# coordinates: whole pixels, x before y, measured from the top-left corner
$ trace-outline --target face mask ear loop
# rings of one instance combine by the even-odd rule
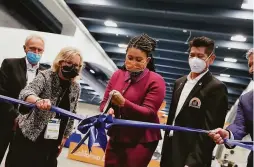
[[[205,63],[214,53],[214,51],[210,52],[212,53],[206,58],[208,59],[205,59]]]

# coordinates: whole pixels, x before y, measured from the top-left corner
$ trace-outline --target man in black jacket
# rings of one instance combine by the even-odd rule
[[[4,59],[1,66],[0,73],[0,94],[14,98],[18,98],[21,90],[30,82],[31,82],[38,72],[38,70],[42,70],[42,67],[38,64],[44,51],[44,40],[40,36],[36,35],[32,35],[27,38],[25,42],[24,49],[26,56],[22,58],[12,58]],[[19,113],[16,106],[9,103],[4,102],[0,102],[0,108],[1,112],[0,119],[0,129],[1,133],[0,138],[0,162],[2,162],[5,153],[8,146],[12,139],[14,131],[13,127],[14,127],[16,118]]]
[[[167,124],[170,125],[210,130],[219,127],[223,126],[228,108],[227,89],[225,85],[211,74],[208,69],[215,59],[214,48],[214,43],[211,39],[204,37],[199,37],[194,39],[190,42],[189,49],[190,50],[189,57],[189,63],[191,70],[189,75],[176,80],[172,96],[172,100],[168,117]],[[186,132],[172,131],[167,131],[165,133],[162,151],[161,164],[160,162],[161,167],[211,167],[212,154],[215,144],[209,137],[207,134],[202,134]]]

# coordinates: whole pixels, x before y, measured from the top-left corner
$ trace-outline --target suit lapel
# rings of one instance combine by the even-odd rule
[[[186,76],[180,81],[179,86],[177,86],[175,93],[175,97],[174,97],[176,102],[178,103],[180,96],[185,84],[187,81],[187,76]]]
[[[23,84],[26,85],[27,77],[26,73],[27,75],[27,67],[25,58],[26,57],[20,59],[20,66],[21,68],[19,72],[17,73],[20,73],[20,76],[22,84],[23,86]]]
[[[176,83],[175,82],[176,86],[174,89],[172,100],[171,104],[173,102],[172,108],[170,107],[169,115],[168,117],[167,124],[170,125],[172,124],[174,119],[178,103],[181,93],[185,84],[187,80],[187,76],[185,76],[180,80],[178,80],[180,81]]]

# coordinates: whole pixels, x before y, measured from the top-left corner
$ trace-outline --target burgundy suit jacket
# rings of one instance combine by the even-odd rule
[[[131,79],[128,71],[120,70],[116,71],[111,78],[107,86],[104,96],[103,100],[100,106],[100,111],[102,111],[109,97],[109,93],[113,90],[117,90],[123,95],[125,99],[125,103],[123,107],[113,107],[115,114],[116,118],[119,118],[129,120],[143,121],[146,122],[159,123],[157,113],[162,103],[165,96],[166,91],[166,87],[164,79],[158,74],[145,69],[143,73],[139,76],[137,78]],[[127,127],[117,126],[119,127],[113,127],[109,129],[108,134],[113,141],[131,143],[145,143],[160,140],[161,136],[160,130],[156,129],[139,128]]]

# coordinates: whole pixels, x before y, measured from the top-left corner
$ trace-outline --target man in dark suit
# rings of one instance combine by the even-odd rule
[[[224,143],[224,139],[231,139],[240,140],[247,135],[250,134],[252,141],[253,139],[253,90],[251,90],[251,91],[245,94],[240,97],[237,110],[237,114],[233,124],[229,125],[226,129],[217,128],[208,135],[218,144],[222,144]],[[249,67],[249,74],[250,72],[252,79],[253,77],[253,49],[251,49],[247,54],[248,63]],[[253,167],[253,152],[250,152],[248,159],[248,162],[247,167]],[[234,146],[230,146],[226,145],[225,146],[230,149],[234,148]]]
[[[171,125],[194,128],[210,130],[216,127],[222,127],[224,123],[225,118],[228,108],[227,89],[225,85],[211,74],[208,69],[215,59],[214,48],[214,43],[211,39],[204,37],[199,37],[192,40],[189,45],[189,63],[191,70],[189,75],[176,80],[172,96],[172,100],[168,117],[167,125]],[[162,155],[160,165],[162,167],[211,167],[212,154],[215,144],[206,134],[202,134],[176,131],[166,131],[165,133],[162,150]]]
[[[28,36],[25,42],[24,49],[26,56],[22,58],[12,58],[4,59],[1,66],[0,73],[0,94],[14,98],[18,98],[20,92],[28,83],[32,81],[35,76],[38,72],[38,70],[42,70],[39,64],[39,61],[44,51],[44,40],[40,36],[34,35]],[[9,103],[1,102],[0,105],[1,114],[0,117],[0,133],[1,131],[0,140],[0,163],[3,158],[7,148],[12,139],[14,131],[13,127],[14,127],[16,118],[19,113],[15,104],[15,106]]]

